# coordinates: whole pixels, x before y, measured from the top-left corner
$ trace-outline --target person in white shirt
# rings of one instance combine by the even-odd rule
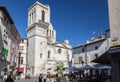
[[[44,82],[46,82],[47,77],[45,73],[43,76],[43,78]]]

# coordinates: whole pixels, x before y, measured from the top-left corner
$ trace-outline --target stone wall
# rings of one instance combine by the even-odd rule
[[[120,45],[120,0],[108,0],[109,8],[109,17],[110,29],[111,33],[110,31],[111,35],[112,46],[115,46]]]

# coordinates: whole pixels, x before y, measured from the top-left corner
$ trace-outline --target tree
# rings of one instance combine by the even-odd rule
[[[63,73],[65,69],[63,66],[64,66],[62,62],[57,62],[57,65],[55,66],[57,66],[55,70],[56,72],[57,70],[58,78],[62,78],[63,74]]]

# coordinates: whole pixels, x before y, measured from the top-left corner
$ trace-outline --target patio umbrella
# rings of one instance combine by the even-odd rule
[[[100,66],[99,69],[111,69],[111,66],[107,66],[103,65],[105,66]]]
[[[70,73],[72,71],[76,69],[78,69],[74,66],[71,66],[68,68]]]
[[[76,69],[83,70],[94,69],[98,69],[96,68],[98,67],[87,65],[79,67]]]
[[[111,66],[105,65],[97,64],[93,66],[97,67],[99,69],[111,69]]]

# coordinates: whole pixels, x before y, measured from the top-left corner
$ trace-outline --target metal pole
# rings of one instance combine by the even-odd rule
[[[87,49],[86,45],[84,45],[85,55],[85,64],[87,65],[88,64],[87,61]]]

